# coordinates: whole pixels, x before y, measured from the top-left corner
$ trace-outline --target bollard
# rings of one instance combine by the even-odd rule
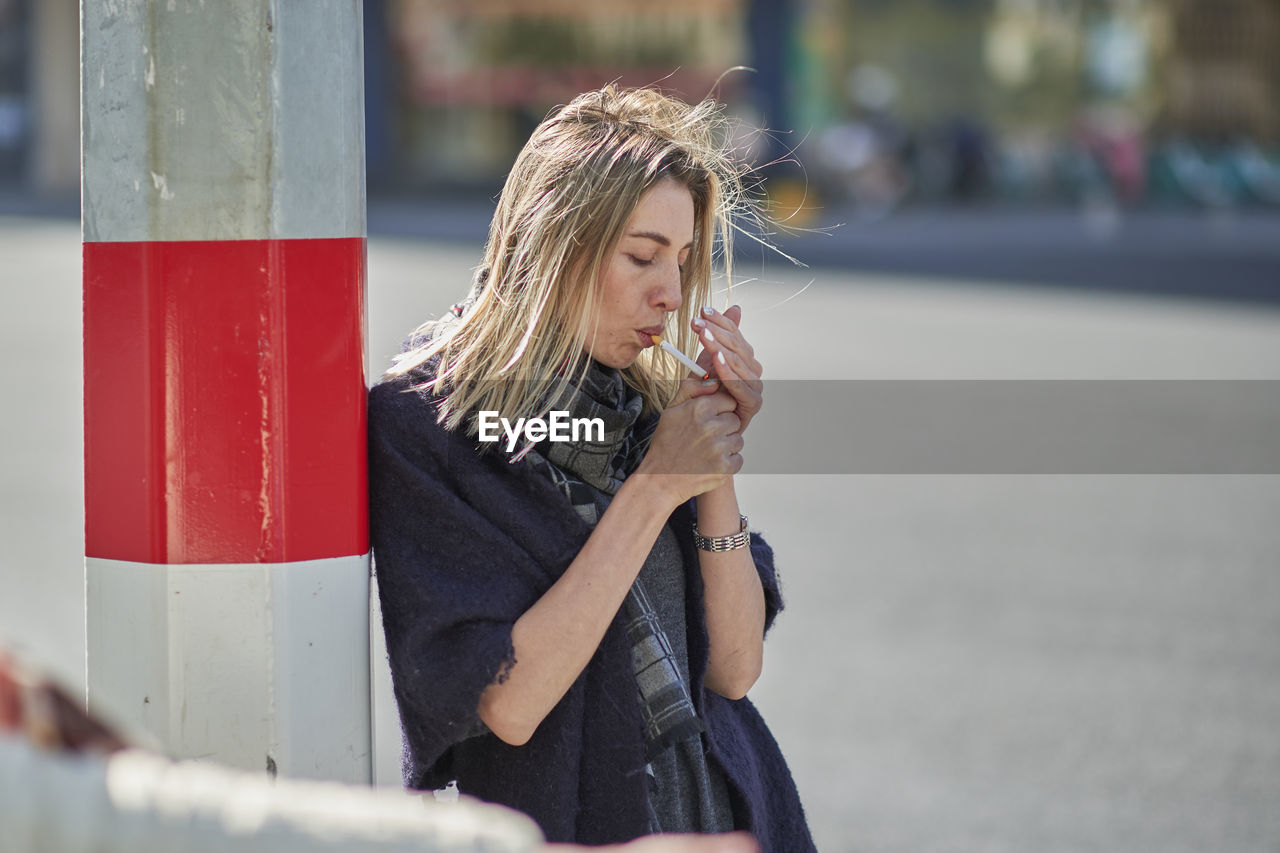
[[[171,0],[83,0],[81,58],[85,401],[85,505],[88,702],[125,724],[150,732],[168,753],[292,776],[366,782],[370,779],[368,560],[364,338],[365,234],[361,1],[357,0],[178,2]]]

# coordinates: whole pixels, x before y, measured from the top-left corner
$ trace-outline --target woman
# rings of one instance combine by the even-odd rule
[[[551,841],[616,842],[655,832],[752,831],[766,850],[801,851],[813,848],[790,774],[769,732],[744,695],[760,674],[763,636],[781,605],[770,550],[741,517],[733,485],[748,425],[762,405],[761,367],[738,327],[741,309],[709,310],[713,246],[719,238],[728,266],[732,207],[740,200],[738,174],[719,142],[715,104],[688,105],[654,91],[605,89],[580,96],[537,127],[507,179],[472,293],[442,321],[424,326],[369,398],[372,532],[391,670],[406,740],[405,784],[428,789],[456,780],[461,791],[517,808],[535,817]],[[511,427],[552,412],[601,426],[560,440]],[[687,353],[697,340],[705,382],[651,343],[661,333]],[[498,441],[481,426],[507,419]]]

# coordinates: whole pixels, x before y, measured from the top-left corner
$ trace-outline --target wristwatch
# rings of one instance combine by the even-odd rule
[[[749,543],[748,520],[745,515],[740,515],[740,532],[726,536],[714,537],[707,537],[700,533],[695,522],[693,526],[694,545],[700,550],[711,552],[721,552],[734,550],[747,547]]]

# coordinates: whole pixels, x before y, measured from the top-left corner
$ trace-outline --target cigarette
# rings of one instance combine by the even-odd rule
[[[650,335],[653,343],[675,358],[690,369],[698,378],[705,379],[710,375],[694,361],[674,346],[659,335]]]

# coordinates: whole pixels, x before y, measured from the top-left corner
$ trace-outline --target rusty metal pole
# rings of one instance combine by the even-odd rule
[[[87,650],[89,700],[156,736],[169,753],[288,775],[362,782],[370,780],[370,754],[364,348],[365,221],[361,4],[359,0],[82,0],[82,62]]]

